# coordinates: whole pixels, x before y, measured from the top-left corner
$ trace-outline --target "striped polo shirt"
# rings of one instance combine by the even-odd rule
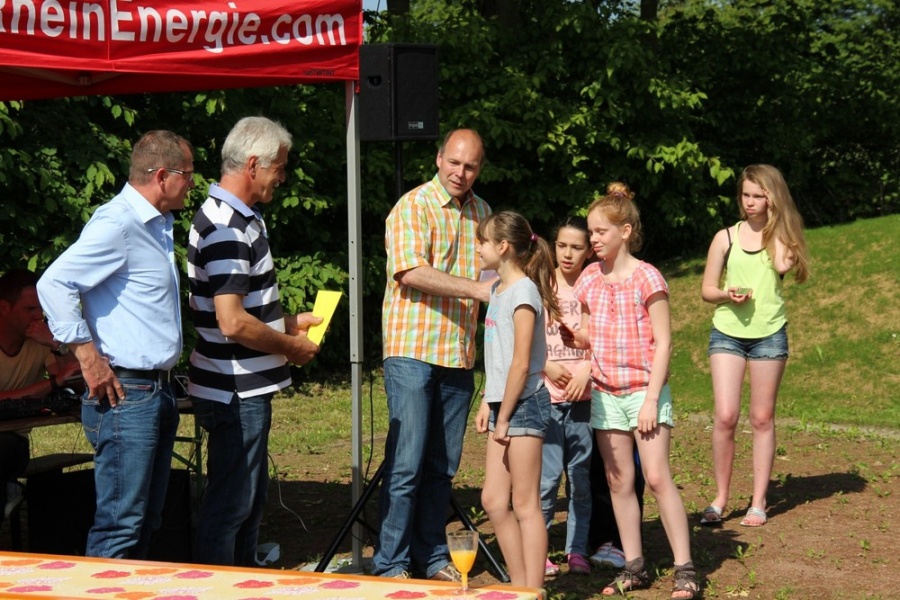
[[[247,313],[280,332],[285,332],[284,317],[275,275],[274,264],[261,215],[215,183],[210,187],[209,196],[194,217],[189,236],[188,259],[188,273],[190,284],[190,305],[199,339],[190,359],[189,392],[192,397],[229,403],[235,394],[243,398],[273,393],[292,384],[286,356],[265,353],[245,347],[223,336],[217,324],[214,297],[223,294],[236,294],[243,297],[243,306]]]
[[[432,180],[405,194],[392,209],[386,221],[387,280],[382,313],[383,358],[398,357],[412,358],[434,365],[452,368],[473,368],[479,303],[475,300],[430,295],[396,281],[395,274],[420,266],[429,265],[442,272],[469,279],[478,279],[481,273],[480,258],[476,251],[476,232],[478,223],[490,214],[490,208],[486,202],[469,191],[464,202],[450,196],[435,175]]]

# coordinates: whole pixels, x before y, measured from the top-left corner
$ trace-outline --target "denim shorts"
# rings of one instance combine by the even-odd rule
[[[632,431],[637,428],[639,413],[646,397],[646,390],[626,394],[616,395],[593,389],[591,395],[591,428],[602,430]],[[672,395],[668,384],[665,384],[660,391],[657,407],[657,424],[674,427]]]
[[[708,351],[708,356],[721,353],[732,354],[748,360],[787,360],[789,353],[787,331],[787,323],[781,329],[769,336],[762,338],[754,339],[738,338],[730,336],[721,332],[714,327],[711,330]]]
[[[508,432],[508,437],[516,437],[529,436],[543,438],[549,421],[550,411],[550,395],[546,387],[542,386],[533,395],[519,400],[512,413]],[[490,403],[489,431],[494,432],[497,416],[501,406],[500,402]]]

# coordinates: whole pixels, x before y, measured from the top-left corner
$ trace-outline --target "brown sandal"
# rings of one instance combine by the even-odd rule
[[[612,596],[618,593],[624,596],[628,592],[636,589],[640,589],[649,587],[651,583],[650,576],[644,568],[644,559],[640,557],[627,562],[624,567],[618,574],[615,579],[603,588],[601,595],[606,596]]]
[[[700,593],[700,589],[693,563],[690,561],[682,565],[675,565],[675,585],[671,597],[672,600],[692,600],[698,598]],[[691,595],[683,595],[686,592]]]

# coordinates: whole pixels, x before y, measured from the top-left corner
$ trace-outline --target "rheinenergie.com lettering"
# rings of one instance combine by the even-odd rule
[[[292,44],[328,46],[346,45],[343,16],[337,14],[290,14],[268,15],[265,20],[256,12],[241,13],[238,2],[222,3],[224,10],[188,10],[144,6],[130,0],[110,0],[106,2],[94,2],[47,0],[0,0],[0,35],[8,33],[40,37],[105,42],[109,34],[110,41],[198,45],[211,53],[221,53],[227,47],[276,44]]]

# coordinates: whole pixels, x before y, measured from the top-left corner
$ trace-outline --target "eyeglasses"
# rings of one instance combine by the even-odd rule
[[[162,170],[169,172],[178,174],[184,176],[189,177],[193,175],[195,171],[193,170],[182,170],[170,168],[162,167],[155,168],[148,168],[147,171],[148,173],[157,171]]]

